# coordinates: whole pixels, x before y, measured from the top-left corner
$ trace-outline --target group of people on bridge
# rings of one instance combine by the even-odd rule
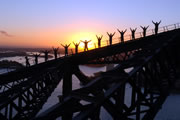
[[[89,40],[82,41],[82,40],[78,43],[74,43],[73,41],[73,43],[75,47],[75,54],[79,53],[78,52],[78,48],[80,44],[80,42],[83,42],[84,44],[84,51],[88,51],[88,43],[92,41],[91,40],[87,41]],[[117,30],[120,34],[120,40],[122,44],[124,41],[124,34],[126,33],[127,29],[123,30],[121,30],[117,29]],[[157,35],[158,33],[159,25],[161,22],[162,21],[156,22],[152,21],[152,23],[153,23],[155,27],[154,30],[154,34]],[[69,44],[64,44],[66,45],[61,44],[64,49],[64,56],[68,56],[68,49],[71,44],[71,43]],[[109,45],[112,45],[113,37],[114,36],[116,32],[112,33],[107,32],[107,34],[109,37]],[[99,36],[96,35],[98,47],[99,49],[101,46],[101,41],[103,37],[103,35]],[[130,28],[131,34],[132,41],[133,40],[135,40],[135,33],[137,29],[137,28],[134,29]],[[141,27],[143,31],[142,34],[143,32],[143,37],[146,37],[146,33],[149,26],[139,26]],[[48,54],[51,52],[47,50],[45,50],[41,52],[44,53],[45,63],[48,59]],[[58,48],[54,48],[53,46],[53,51],[55,59],[57,59],[57,53],[58,55],[59,46]],[[33,55],[35,58],[35,64],[38,64],[38,56],[39,58],[40,54],[33,54]],[[26,66],[28,67],[30,66],[29,59],[26,55],[25,59],[26,61]],[[72,52],[73,54],[73,51]]]

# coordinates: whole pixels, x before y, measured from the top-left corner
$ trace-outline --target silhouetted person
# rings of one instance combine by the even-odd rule
[[[124,42],[124,35],[127,30],[127,29],[123,31],[124,30],[120,31],[119,29],[117,29],[121,36],[121,42]]]
[[[109,34],[107,31],[107,33],[109,37],[109,44],[112,45],[112,39],[115,34],[115,31],[112,35],[112,33]]]
[[[39,58],[40,54],[35,53],[37,54],[33,54],[33,55],[35,58],[35,63],[37,66],[38,62],[38,56]]]
[[[50,51],[46,50],[42,51],[42,53],[44,53],[45,62],[49,61],[48,60],[48,55]]]
[[[73,41],[73,43],[75,47],[75,52],[77,55],[78,51],[78,47],[80,43],[81,42],[77,43],[74,43]]]
[[[61,44],[64,48],[65,50],[65,54],[64,52],[65,56],[68,56],[68,47],[69,47],[71,43],[69,45],[65,44],[66,45]]]
[[[101,42],[103,35],[100,36],[102,37],[99,37],[96,35],[98,42],[98,48],[102,47],[101,46]]]
[[[82,40],[80,41],[84,43],[84,51],[88,51],[88,43],[92,40],[86,41],[88,40],[82,41]]]
[[[149,26],[145,27],[144,25],[144,27],[140,26],[143,30],[143,37],[146,37],[146,33],[147,29]]]
[[[135,38],[135,32],[137,28],[133,29],[130,28],[132,35],[132,40],[136,39]]]
[[[156,22],[152,21],[152,22],[155,26],[155,35],[159,34],[158,33],[158,29],[160,22],[161,24],[161,19],[159,22]]]
[[[59,48],[60,47],[56,48],[53,47],[53,49],[52,47],[55,59],[57,59],[57,56]]]
[[[26,67],[29,67],[30,66],[29,59],[26,55],[25,57],[26,63]]]

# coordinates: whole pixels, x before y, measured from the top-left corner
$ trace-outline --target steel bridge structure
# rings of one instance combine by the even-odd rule
[[[27,119],[41,120],[61,118],[63,120],[84,120],[88,119],[97,120],[101,120],[102,108],[115,120],[152,120],[164,102],[177,78],[177,70],[179,67],[180,53],[179,55],[180,47],[180,30],[175,23],[170,31],[168,26],[163,28],[165,30],[157,35],[150,35],[146,37],[141,37],[134,40],[130,40],[123,43],[118,43],[111,45],[64,57],[59,58],[55,60],[52,60],[15,71],[0,75],[0,119],[9,120],[22,120]],[[99,73],[97,76],[91,78],[87,76],[79,69],[79,65],[83,65],[86,64],[117,64],[113,69],[108,71]],[[58,103],[54,105],[47,110],[38,115],[37,114],[60,82],[62,82],[62,94]],[[83,86],[77,89],[72,90],[72,75],[75,75],[83,85]],[[130,92],[125,88],[130,85]],[[130,71],[126,71],[128,68]],[[129,96],[127,101],[127,96]]]

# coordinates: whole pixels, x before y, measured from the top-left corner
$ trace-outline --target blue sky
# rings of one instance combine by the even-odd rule
[[[35,42],[37,37],[43,39],[43,37],[39,37],[43,34],[51,33],[50,37],[57,36],[57,34],[61,34],[62,37],[54,37],[54,39],[60,39],[63,41],[70,35],[75,31],[81,31],[91,29],[91,31],[98,32],[102,32],[103,35],[105,31],[116,29],[116,28],[120,28],[139,27],[139,25],[150,25],[150,27],[153,27],[151,20],[157,21],[162,20],[162,25],[166,25],[175,23],[179,22],[180,18],[179,12],[180,10],[180,0],[0,0],[0,30],[6,31],[7,33],[12,34],[16,36],[21,36],[21,39],[27,41],[27,44],[30,43],[33,45],[33,38]],[[0,44],[1,42],[2,35],[0,35]],[[28,41],[31,37],[31,42]],[[12,46],[14,43],[12,41]],[[66,33],[63,32],[66,31]],[[26,42],[23,43],[26,44]]]

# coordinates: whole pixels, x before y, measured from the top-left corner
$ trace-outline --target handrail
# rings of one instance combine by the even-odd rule
[[[38,81],[38,84],[44,86],[41,82],[44,81],[44,83],[52,78],[51,75],[49,76],[50,72],[54,73],[53,70],[57,71],[61,70],[63,72],[57,72],[59,77],[59,73],[62,73],[63,76],[65,71],[66,70],[63,69],[68,67],[64,65],[68,65],[70,63],[73,65],[78,65],[88,61],[107,56],[126,52],[133,51],[137,50],[147,52],[146,49],[148,46],[151,51],[154,50],[154,47],[158,49],[162,47],[163,46],[162,42],[163,43],[169,42],[169,39],[175,36],[179,33],[180,29],[172,31],[171,31],[167,33],[163,33],[156,36],[148,36],[148,37],[136,40],[128,41],[123,44],[114,44],[110,46],[95,50],[87,51],[86,53],[82,53],[75,55],[57,59],[58,60],[49,61],[45,63],[30,67],[24,71],[21,71],[22,73],[16,74],[19,72],[14,72],[13,76],[14,75],[20,75],[24,72],[23,76],[14,77],[6,75],[2,78],[10,77],[12,77],[13,78],[8,80],[10,81],[14,81],[12,79],[19,79],[23,78],[22,77],[26,78],[26,76],[29,76],[28,81],[23,82],[22,85],[24,90],[18,92],[14,91],[17,95],[8,100],[13,101],[21,94],[20,92],[25,92],[26,90],[30,90],[32,86],[30,85],[33,84],[34,86],[38,86],[34,83]],[[176,24],[174,28],[173,26],[166,27],[160,28],[164,30],[172,29],[176,28]],[[14,86],[10,90],[11,91],[18,88],[18,85]],[[63,77],[63,82],[68,80],[70,79],[65,77],[64,79]],[[3,105],[8,105],[5,100]],[[43,76],[42,81],[41,79],[37,79],[40,77]],[[5,79],[1,82],[8,82]],[[43,88],[39,89],[44,92],[46,92],[47,91],[43,91]],[[57,83],[60,80],[62,79],[57,79]],[[43,69],[42,71],[38,71],[40,70],[39,68]],[[30,82],[30,84],[28,84],[24,85],[24,84]],[[146,57],[143,54],[142,58]],[[38,77],[34,76],[37,75],[38,73]],[[67,76],[70,74],[65,74]],[[4,93],[8,93],[9,91],[8,91]],[[10,108],[10,113],[11,111],[11,106]],[[64,68],[59,68],[59,67],[63,67]],[[49,84],[49,85],[53,85],[54,84]],[[3,76],[0,76],[1,79],[2,77]],[[71,68],[73,69],[72,65]],[[44,93],[40,94],[43,95]],[[162,31],[163,30],[159,31],[162,32]],[[30,69],[29,70],[29,71],[26,70]],[[27,74],[24,73],[28,72],[27,73]],[[35,77],[36,79],[34,79],[33,79]],[[34,88],[39,88],[37,87],[36,87]],[[46,76],[43,75],[48,75]]]
[[[158,33],[166,32],[172,30],[179,29],[180,27],[180,23],[174,23],[176,24],[172,24],[164,26],[159,27],[159,31]],[[107,39],[104,40],[101,40],[101,47],[104,47],[109,45],[109,42],[108,44],[106,43],[110,41]],[[147,29],[146,36],[149,36],[154,35],[154,29]],[[124,35],[124,40],[125,42],[131,40],[132,40],[131,35],[132,34],[126,34],[128,35]],[[135,33],[136,39],[142,38],[143,32],[139,32],[139,31]],[[120,42],[120,37],[116,37],[114,38],[113,39],[113,44],[117,44],[122,42]],[[88,43],[92,45],[92,44],[96,44],[97,47],[98,42],[94,42],[96,43]],[[82,49],[78,51],[80,52],[85,52],[82,50]],[[97,48],[92,48],[95,49]]]
[[[51,67],[50,63],[58,63],[57,61],[61,60],[65,60],[63,59],[67,57],[61,57],[56,60],[50,60],[46,62],[38,64],[39,65],[34,65],[27,69],[26,68],[22,70],[19,71],[24,71],[25,69],[29,71],[30,70],[34,69],[35,68],[39,68],[41,66],[45,67],[49,67],[49,64]],[[177,24],[173,24],[165,26],[159,27],[159,33],[161,33],[172,30],[179,29],[180,27],[180,23],[175,23]],[[113,45],[115,44],[119,44],[120,42],[120,37],[115,37],[117,38],[113,38]],[[153,30],[154,32],[154,29],[151,29],[147,30],[147,37],[152,35],[154,34]],[[102,40],[102,47],[106,47],[107,45],[107,41],[109,40]],[[141,35],[139,34],[143,32],[138,32],[134,35],[136,35],[136,39],[142,38],[142,36],[140,36]],[[124,36],[125,42],[132,40],[128,38],[131,34],[127,35]],[[13,71],[11,72],[10,72],[7,74],[12,73],[17,73]],[[1,76],[0,74],[0,78],[5,75],[3,73]],[[82,53],[85,51],[81,51],[78,53]],[[70,54],[69,57],[71,56]],[[137,36],[138,34],[139,36]],[[93,48],[92,50],[94,50]]]
[[[77,119],[79,120],[79,118],[84,119],[90,116],[94,110],[103,105],[115,92],[116,91],[121,89],[118,88],[124,88],[121,86],[125,86],[128,82],[132,87],[136,87],[138,95],[144,96],[143,101],[150,106],[150,104],[154,104],[155,102],[154,103],[150,103],[147,98],[148,94],[150,94],[151,93],[146,94],[141,92],[140,87],[142,85],[136,86],[136,84],[140,84],[138,82],[136,83],[134,79],[130,80],[138,74],[136,73],[140,74],[142,70],[143,71],[146,72],[147,71],[143,69],[147,69],[149,68],[145,68],[148,64],[152,62],[153,63],[156,58],[158,54],[159,58],[163,59],[161,53],[164,52],[164,48],[168,46],[170,44],[166,44],[169,40],[168,41],[164,41],[163,44],[161,44],[163,42],[158,40],[158,42],[162,46],[156,46],[155,50],[152,54],[145,57],[142,54],[141,57],[143,59],[139,59],[138,65],[134,65],[134,67],[132,71],[126,76],[126,74],[124,77],[124,72],[119,70],[125,69],[120,65],[119,65],[112,70],[115,74],[111,75],[111,77],[104,79],[108,73],[112,73],[111,71],[107,72],[106,72],[99,77],[89,83],[89,84],[82,88],[72,91],[70,95],[66,97],[64,101],[62,103],[58,103],[36,117],[35,120],[45,119],[49,118],[54,119],[58,118],[56,117],[64,116],[62,115],[68,113],[69,109],[65,106],[72,106],[71,110],[72,110],[74,105],[73,100],[76,101],[77,99],[78,103],[81,100],[88,101],[89,105],[91,105],[92,106],[87,109],[78,111],[79,113],[75,115],[73,119]],[[93,96],[88,95],[94,93],[90,90],[95,90],[97,85],[99,85],[97,90],[101,89],[105,90],[100,94],[96,94]],[[167,94],[161,94],[165,91],[157,91],[161,93],[158,94],[158,99],[156,99],[156,102],[160,99],[164,98],[162,102],[163,103]],[[110,86],[107,90],[103,89],[103,85],[104,86],[108,87],[104,84],[108,84]],[[160,109],[160,102],[156,107],[156,109]],[[78,94],[80,97],[76,96],[72,96],[75,95],[72,93],[80,93]],[[117,81],[113,80],[116,79],[116,75],[118,76],[118,80]],[[158,79],[161,78],[161,74],[159,74]],[[96,99],[88,99],[94,97]],[[137,104],[141,104],[141,102],[137,102]],[[99,81],[103,81],[103,84],[99,84],[102,83]],[[173,41],[175,39],[169,38]],[[124,102],[124,99],[121,101],[120,102]],[[150,111],[146,111],[147,113],[152,110],[148,110]],[[82,93],[83,98],[82,96],[81,98],[81,93]],[[74,112],[71,111],[73,115]],[[149,64],[152,65],[156,65],[154,64]],[[161,67],[163,66],[159,66],[157,67]],[[155,82],[156,84],[159,82]],[[87,99],[83,99],[86,97]],[[132,109],[135,109],[135,105],[134,108]],[[124,113],[127,112],[126,110]],[[86,112],[87,114],[83,113]],[[163,38],[160,39],[163,40]],[[148,69],[147,72],[149,72]],[[164,72],[163,69],[162,72]],[[137,79],[139,79],[138,76]],[[88,89],[88,90],[85,89],[89,88]],[[96,106],[96,105],[98,105],[100,106]],[[140,113],[141,112],[137,113],[140,114]],[[161,68],[160,71],[161,73]],[[105,82],[108,81],[107,83]],[[131,100],[133,99],[132,97]],[[93,109],[90,108],[95,108]]]
[[[32,70],[39,70],[39,68],[44,68],[42,69],[49,67],[53,67],[53,66],[58,64],[59,62],[61,63],[62,61],[66,61],[66,59],[70,59],[68,58],[72,56],[70,55],[67,57],[61,57],[56,60],[50,60],[46,62],[38,64],[39,65],[34,65],[27,68],[25,68],[21,70],[9,72],[10,73],[0,75],[0,78],[2,78],[0,82],[8,75],[10,78],[10,76],[14,76],[16,73],[16,77],[20,77],[26,73],[28,72],[29,74],[30,72],[31,76],[34,71]],[[168,25],[171,26],[171,27],[168,27],[170,31],[170,28],[172,29],[172,26],[174,29],[175,27],[173,27],[174,25],[174,24],[172,25]],[[78,56],[82,54],[87,54],[83,52],[79,52],[81,53],[77,54]],[[94,51],[96,49],[91,49],[93,50],[89,50],[88,52]],[[21,76],[17,76],[17,73],[21,73]],[[113,45],[117,44],[118,46],[119,42],[116,43],[113,44]],[[129,41],[132,41],[130,40],[126,40],[125,43]],[[101,47],[103,48],[107,46],[105,45],[103,46]],[[178,27],[179,29],[179,26],[175,28],[177,29]],[[179,23],[177,24],[179,25]],[[162,26],[161,28],[163,28]]]

